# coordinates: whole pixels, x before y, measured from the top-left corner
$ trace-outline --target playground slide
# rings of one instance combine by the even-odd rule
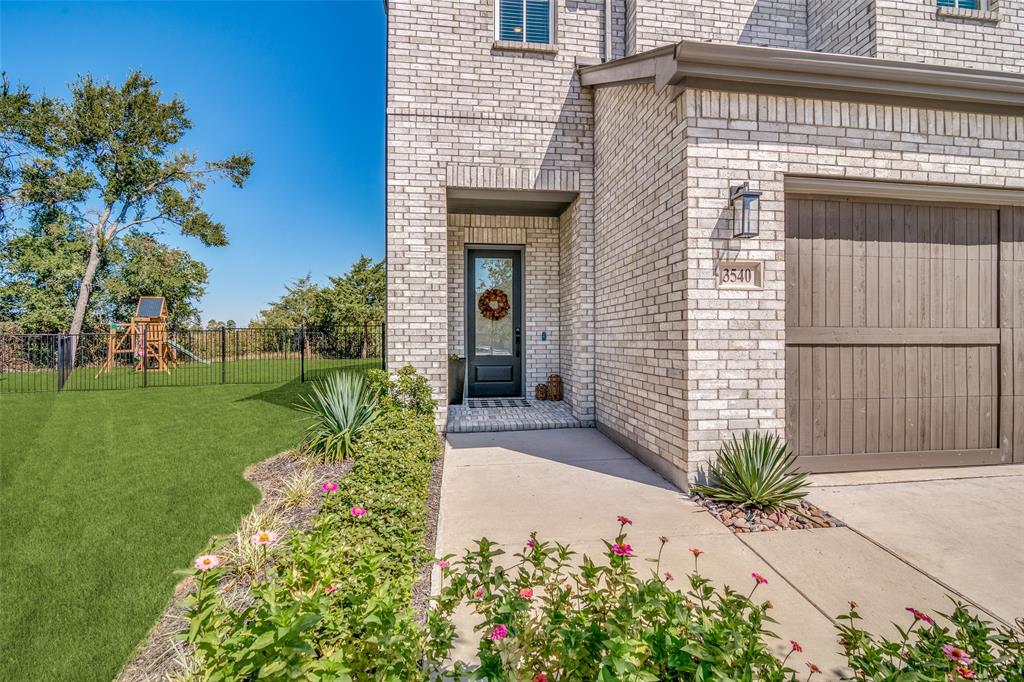
[[[197,361],[206,365],[211,365],[210,361],[200,358],[182,346],[171,340],[167,340],[166,343],[177,351]]]

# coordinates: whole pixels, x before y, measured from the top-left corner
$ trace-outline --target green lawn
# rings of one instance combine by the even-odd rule
[[[303,387],[296,381],[282,385],[222,385],[0,396],[0,680],[110,680],[154,622],[172,593],[175,569],[187,567],[212,534],[231,532],[259,495],[241,475],[246,466],[295,445],[302,429],[301,417],[291,407]]]

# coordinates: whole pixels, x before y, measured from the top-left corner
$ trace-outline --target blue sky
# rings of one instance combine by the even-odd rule
[[[384,160],[385,20],[381,0],[321,2],[0,2],[0,64],[14,83],[24,83],[34,92],[65,96],[67,83],[83,72],[119,82],[135,67],[155,77],[166,95],[179,94],[187,104],[193,124],[182,145],[209,160],[248,150],[256,162],[252,178],[241,191],[222,184],[211,187],[205,205],[214,218],[226,224],[231,244],[213,249],[169,231],[163,239],[184,248],[211,267],[210,283],[200,306],[204,319],[248,321],[266,302],[280,296],[284,283],[309,272],[321,282],[329,275],[342,273],[362,254],[381,259],[384,249]]]

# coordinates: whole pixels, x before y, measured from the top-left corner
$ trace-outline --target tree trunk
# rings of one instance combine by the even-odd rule
[[[100,259],[99,238],[94,235],[90,249],[88,262],[79,289],[78,296],[70,329],[71,341],[71,363],[73,367],[78,337],[82,328],[94,280]]]

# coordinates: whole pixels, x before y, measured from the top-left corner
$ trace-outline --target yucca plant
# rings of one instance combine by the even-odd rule
[[[693,484],[691,490],[712,499],[727,502],[733,502],[757,508],[777,508],[789,506],[805,496],[807,473],[794,472],[795,457],[784,440],[776,434],[751,433],[745,430],[741,440],[734,435],[731,442],[726,443],[718,453],[716,461],[710,466],[710,480],[708,485]]]
[[[300,450],[318,462],[337,463],[351,456],[355,444],[370,424],[374,422],[380,414],[377,392],[367,386],[361,375],[350,373],[336,373],[313,385],[312,395],[303,396],[297,408],[309,415],[311,422],[307,427]]]

